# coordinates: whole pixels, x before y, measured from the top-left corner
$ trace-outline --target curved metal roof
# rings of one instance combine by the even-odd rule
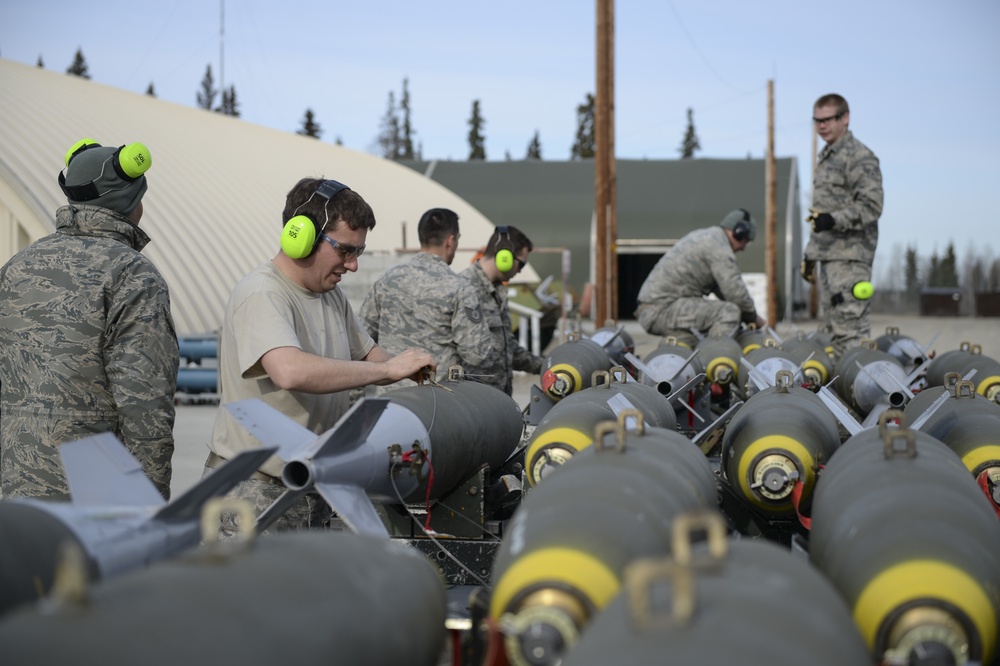
[[[183,106],[74,77],[0,59],[0,231],[0,264],[29,243],[54,230],[55,211],[66,202],[56,182],[67,148],[82,137],[90,137],[107,146],[140,141],[147,145],[153,157],[141,226],[153,240],[144,251],[161,270],[170,288],[175,325],[180,335],[218,330],[231,287],[251,268],[276,254],[286,192],[302,177],[328,177],[346,182],[373,206],[378,224],[368,237],[368,248],[359,273],[344,280],[356,307],[376,272],[404,258],[397,251],[404,241],[398,225],[406,222],[409,247],[417,247],[416,224],[422,212],[432,207],[449,207],[460,216],[466,258],[493,233],[493,224],[467,202],[433,180],[393,162],[300,135],[266,128],[232,117]],[[459,257],[455,266],[468,264]]]

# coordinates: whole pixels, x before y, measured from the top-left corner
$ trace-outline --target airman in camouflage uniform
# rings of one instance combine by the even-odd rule
[[[451,365],[459,365],[466,369],[482,366],[492,355],[492,338],[482,312],[477,294],[469,283],[449,268],[454,258],[460,236],[457,214],[447,209],[435,208],[424,213],[417,226],[422,251],[405,263],[390,268],[374,283],[361,308],[360,316],[368,332],[379,345],[392,355],[413,347],[425,349],[435,357],[439,375],[446,376]],[[413,382],[405,380],[385,388],[393,388]]]
[[[492,337],[492,355],[483,364],[469,373],[472,377],[512,395],[514,370],[536,374],[540,373],[543,359],[522,347],[513,333],[506,288],[503,283],[512,278],[522,269],[533,246],[530,240],[514,226],[497,227],[491,237],[481,258],[460,274],[473,286]],[[509,252],[514,255],[509,270],[500,270],[504,263],[501,259],[498,267],[498,253]]]
[[[67,154],[68,168],[60,180],[69,202],[56,213],[56,231],[16,254],[0,271],[0,486],[4,497],[46,496],[65,500],[69,494],[58,451],[60,444],[97,433],[112,432],[124,443],[165,498],[169,496],[175,410],[173,404],[179,360],[167,285],[155,266],[139,253],[151,239],[138,226],[142,213],[141,199],[147,188],[146,177],[119,173],[117,150],[85,139]]]
[[[729,212],[720,225],[689,232],[661,257],[640,288],[635,316],[648,334],[667,335],[674,329],[694,330],[718,337],[733,336],[741,321],[763,327],[766,323],[757,313],[737,263],[735,253],[743,251],[756,234],[756,222],[744,209]],[[705,299],[708,294],[715,294],[719,300]]]
[[[826,145],[820,153],[813,180],[811,213],[807,219],[812,225],[812,232],[805,253],[802,269],[803,277],[812,282],[815,264],[819,265],[821,300],[825,330],[831,333],[836,354],[840,355],[845,349],[870,336],[870,300],[854,298],[853,286],[859,282],[870,282],[878,235],[878,222],[883,206],[882,179],[878,160],[871,150],[855,138],[848,128],[850,117],[847,101],[839,95],[831,94],[819,98],[814,106],[814,122]]]

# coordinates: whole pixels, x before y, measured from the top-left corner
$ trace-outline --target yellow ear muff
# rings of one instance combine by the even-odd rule
[[[495,251],[494,259],[497,269],[503,273],[507,273],[513,269],[515,260],[513,249],[513,243],[510,237],[508,225],[498,225],[496,228],[498,236]]]
[[[73,144],[65,154],[65,165],[68,166],[72,158],[77,154],[91,147],[100,147],[100,144],[95,140],[91,138],[84,138]]]
[[[117,161],[121,171],[127,178],[133,180],[137,179],[145,173],[152,165],[151,153],[145,145],[139,142],[135,142],[119,149]]]
[[[860,300],[867,300],[871,299],[874,293],[874,289],[873,284],[869,281],[860,281],[855,284],[852,289],[852,293],[855,299]]]
[[[286,255],[294,259],[300,259],[310,255],[316,243],[316,227],[311,218],[305,215],[296,215],[287,221],[283,228],[280,239],[281,248]]]
[[[514,266],[514,255],[512,251],[508,249],[500,249],[495,256],[495,262],[498,270],[505,273],[511,271]]]

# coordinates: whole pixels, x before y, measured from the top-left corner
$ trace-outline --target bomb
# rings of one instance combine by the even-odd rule
[[[726,539],[723,519],[715,512],[682,515],[675,521],[674,558],[636,561],[627,567],[622,591],[587,628],[563,661],[564,666],[645,666],[653,664],[809,664],[813,666],[839,666],[871,663],[864,643],[842,598],[828,581],[805,560],[768,541]],[[708,542],[700,545],[691,544],[693,529],[707,528]]]
[[[876,663],[920,663],[921,654],[939,655],[937,663],[990,663],[996,652],[998,627],[1000,623],[1000,567],[996,566],[1000,543],[1000,524],[965,466],[950,448],[927,434],[907,428],[903,411],[891,410],[882,414],[877,427],[864,430],[848,439],[827,464],[814,494],[809,552],[812,563],[823,572],[845,598]]]
[[[882,409],[889,408],[900,408],[913,396],[908,388],[907,375],[902,365],[896,358],[885,352],[876,349],[873,340],[864,340],[861,345],[845,350],[837,366],[837,377],[833,388],[848,405],[864,418],[878,406]]]
[[[908,336],[901,334],[897,327],[887,327],[886,332],[875,339],[876,348],[889,354],[898,360],[908,372],[920,366],[927,358],[927,352],[917,341]]]
[[[605,349],[611,361],[612,365],[626,367],[630,365],[627,361],[626,354],[634,352],[635,348],[634,338],[621,326],[614,326],[610,322],[590,335],[591,340]]]
[[[800,336],[783,340],[782,347],[802,369],[804,382],[812,388],[817,388],[827,383],[833,376],[833,362],[823,344],[814,337],[805,337]]]
[[[748,354],[755,349],[766,346],[780,346],[780,341],[771,329],[767,328],[761,329],[751,327],[744,330],[737,335],[736,339],[744,355]]]
[[[711,422],[710,382],[706,381],[691,382],[700,375],[704,375],[705,368],[698,356],[689,345],[675,337],[671,336],[662,339],[655,349],[645,355],[641,360],[631,355],[629,359],[639,372],[639,381],[650,386],[654,386],[662,395],[672,395],[686,385],[690,386],[686,393],[678,396],[674,408],[680,430],[687,432],[697,431]]]
[[[655,349],[648,353],[641,359],[639,381],[650,386],[656,387],[661,394],[668,395],[704,371],[704,366],[691,348],[671,336],[661,340]]]
[[[737,379],[737,385],[741,393],[748,398],[763,388],[774,386],[776,373],[783,370],[791,373],[794,381],[801,383],[803,378],[799,370],[799,365],[791,355],[777,346],[773,339],[768,339],[764,344],[751,350],[741,358]]]
[[[481,383],[461,380],[455,372],[446,382],[405,387],[386,393],[380,398],[363,398],[331,430],[317,436],[260,400],[247,400],[225,405],[239,423],[266,445],[278,446],[277,456],[285,461],[281,480],[289,490],[257,519],[262,530],[301,494],[314,488],[333,508],[352,531],[389,537],[389,533],[372,504],[424,501],[445,496],[482,466],[498,469],[519,444],[524,425],[518,404],[502,391]]]
[[[607,350],[597,342],[590,339],[580,338],[569,340],[553,349],[543,361],[541,377],[541,389],[551,401],[558,401],[575,392],[587,388],[594,371],[607,371],[613,364]]]
[[[818,466],[832,457],[841,443],[836,420],[818,397],[809,390],[793,385],[790,371],[782,371],[777,374],[776,386],[761,391],[750,397],[733,417],[724,435],[722,449],[722,467],[727,481],[739,497],[766,514],[774,516],[791,515],[795,510],[792,494],[797,481],[803,484],[802,498],[810,496],[816,482]]]
[[[952,350],[935,357],[928,365],[925,375],[926,385],[931,386],[944,386],[944,376],[950,372],[955,372],[964,378],[968,376],[970,371],[975,370],[971,378],[976,388],[976,392],[990,400],[995,400],[1000,394],[1000,362],[988,356],[982,354],[980,345],[971,345],[964,341],[958,350]]]
[[[919,393],[909,402],[904,410],[905,417],[915,428],[932,436],[944,443],[956,453],[987,495],[994,508],[1000,513],[1000,422],[1000,405],[976,393],[973,382],[959,379],[958,373],[949,373],[945,378],[946,387],[931,387]]]
[[[705,373],[710,381],[722,385],[727,385],[736,380],[739,367],[739,361],[742,356],[742,349],[735,339],[728,337],[706,337],[699,342],[696,348],[698,355],[705,367]]]
[[[238,454],[170,502],[166,502],[122,443],[112,433],[103,433],[60,445],[60,454],[71,492],[72,502],[61,502],[22,498],[0,500],[0,615],[21,604],[36,600],[48,592],[54,584],[58,557],[62,548],[69,544],[79,551],[87,581],[106,580],[172,557],[197,546],[201,538],[200,513],[205,504],[213,498],[223,495],[247,478],[274,453],[275,449],[259,449]]]
[[[444,646],[446,597],[439,571],[418,550],[393,542],[341,532],[283,533],[244,542],[214,543],[179,558],[84,589],[71,581],[83,578],[70,557],[60,569],[60,586],[47,602],[11,613],[0,621],[4,665],[64,664],[127,666],[138,664],[268,664],[283,663],[406,664],[435,666]]]
[[[516,512],[495,560],[490,615],[507,627],[507,656],[515,664],[554,664],[594,614],[617,594],[625,566],[638,557],[662,556],[669,553],[672,521],[679,514],[717,504],[717,490],[711,466],[698,448],[676,432],[644,426],[639,412],[623,412],[616,423],[601,423],[594,435],[594,445],[559,468],[527,495]],[[625,425],[628,419],[636,419],[637,429],[627,432]]]
[[[613,421],[625,410],[637,410],[648,426],[676,430],[676,418],[674,410],[666,398],[651,386],[628,381],[623,369],[620,373],[603,373],[603,381],[593,378],[591,387],[567,397],[552,408],[534,430],[528,442],[525,459],[528,482],[535,486],[552,471],[580,451],[592,445],[594,429],[602,421]],[[610,379],[616,376],[621,377],[617,382]]]

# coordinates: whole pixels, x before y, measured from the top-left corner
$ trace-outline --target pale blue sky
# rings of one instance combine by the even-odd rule
[[[996,230],[1000,227],[1000,124],[993,116],[1000,111],[1000,3],[996,0],[842,0],[835,2],[704,0],[618,0],[615,9],[616,154],[622,158],[676,159],[690,106],[702,148],[698,157],[763,157],[767,139],[767,80],[775,80],[776,153],[798,158],[804,208],[809,206],[812,101],[828,91],[844,94],[852,108],[851,130],[881,158],[886,195],[876,273],[883,284],[894,257],[910,242],[927,258],[953,240],[960,260],[975,246],[980,253],[1000,251]],[[0,57],[34,65],[40,55],[47,69],[64,72],[81,46],[94,81],[142,93],[151,81],[159,98],[193,107],[206,64],[236,88],[243,120],[292,132],[300,127],[306,107],[313,109],[328,141],[370,153],[391,91],[399,98],[404,77],[408,79],[416,139],[426,158],[466,159],[471,101],[481,100],[488,160],[521,159],[535,131],[539,131],[544,159],[567,160],[574,137],[577,107],[595,87],[595,1],[508,0],[501,2],[371,0],[367,2],[230,0],[225,2],[224,71],[220,71],[220,3],[202,0],[142,1],[5,0],[0,7]]]

